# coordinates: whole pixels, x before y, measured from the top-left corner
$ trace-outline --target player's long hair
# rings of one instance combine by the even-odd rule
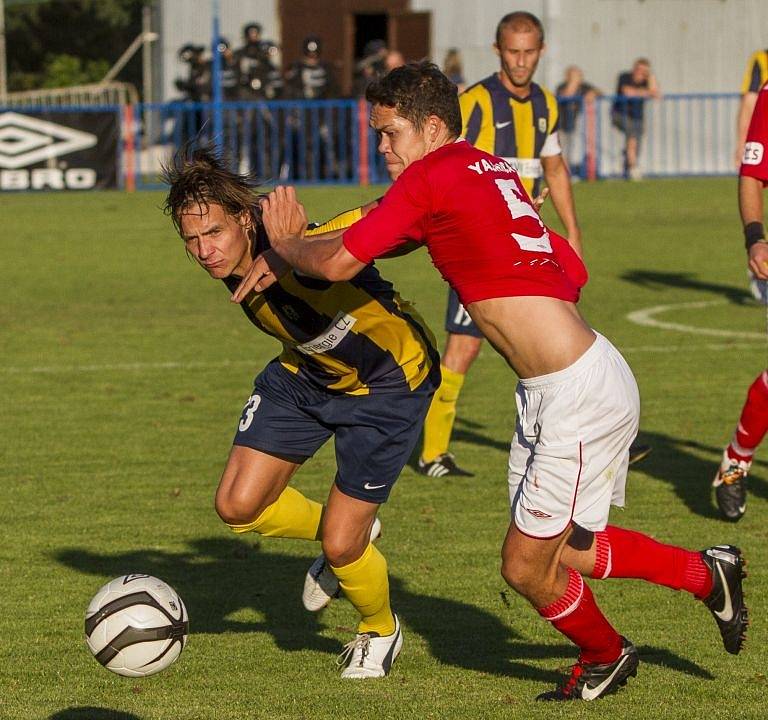
[[[176,152],[170,161],[162,165],[161,178],[169,187],[163,210],[165,214],[170,216],[177,231],[181,234],[181,216],[186,208],[201,208],[204,212],[210,204],[219,205],[233,218],[240,218],[247,213],[254,228],[260,221],[260,210],[258,201],[261,196],[257,190],[259,184],[256,178],[249,174],[239,174],[227,169],[226,159],[209,146],[196,147],[188,142]]]

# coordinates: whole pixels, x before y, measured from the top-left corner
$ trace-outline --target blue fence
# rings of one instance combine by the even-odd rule
[[[572,133],[560,133],[566,156],[575,174],[582,177],[616,178],[625,176],[625,145],[628,132],[639,134],[639,169],[647,177],[663,177],[721,175],[734,174],[735,126],[739,94],[671,94],[657,100],[633,101],[612,96],[600,96],[590,104],[577,99],[578,108],[576,126]]]
[[[644,100],[641,107],[625,99],[602,95],[590,103],[574,98],[576,121],[572,130],[560,132],[565,154],[575,176],[585,178],[616,178],[624,176],[627,118],[631,127],[639,112],[642,118],[639,136],[639,169],[648,177],[734,174],[735,119],[739,100],[738,94],[672,94],[657,100]],[[349,184],[389,182],[382,159],[376,151],[376,136],[367,126],[367,106],[355,100],[303,102],[287,101],[222,103],[221,110],[222,144],[236,171],[250,171],[267,182],[286,182],[298,184]],[[213,106],[209,104],[174,103],[137,106],[137,148],[144,148],[136,157],[137,187],[157,187],[157,172],[161,156],[169,156],[173,149],[191,138],[213,143]]]
[[[278,101],[221,103],[219,121],[214,117],[215,105],[199,103],[141,104],[136,107],[134,146],[145,149],[135,154],[136,187],[157,187],[157,173],[161,160],[170,156],[174,149],[189,141],[218,145],[224,150],[233,170],[252,173],[266,183],[275,182],[298,184],[358,184],[362,182],[387,182],[383,161],[376,155],[376,137],[367,124],[367,108],[355,100],[333,101]],[[214,137],[214,127],[221,127],[221,137]]]
[[[122,108],[121,141],[116,148],[99,139],[100,164],[104,166],[106,153],[111,153],[126,188],[158,188],[160,166],[181,145],[190,140],[222,145],[235,171],[252,173],[266,183],[317,184],[388,183],[384,160],[377,152],[377,138],[368,126],[368,106],[357,99],[331,101],[284,101],[223,103],[219,105],[190,103],[140,104]],[[673,94],[657,100],[644,100],[642,109],[608,95],[590,101],[574,100],[574,127],[561,126],[561,142],[573,174],[584,178],[619,178],[625,174],[624,152],[627,126],[642,113],[642,124],[631,128],[639,134],[639,168],[646,177],[665,177],[699,175],[728,175],[734,173],[735,120],[739,101],[738,94]],[[0,144],[0,188],[21,189],[20,159],[30,142],[52,143],[45,128],[35,117],[66,121],[73,130],[81,126],[72,115],[81,112],[83,129],[94,111],[106,109],[118,116],[119,108],[101,108],[0,108],[4,137]],[[59,153],[45,166],[66,168],[79,160],[64,143]],[[52,133],[66,135],[66,126]],[[222,128],[215,138],[214,127]]]

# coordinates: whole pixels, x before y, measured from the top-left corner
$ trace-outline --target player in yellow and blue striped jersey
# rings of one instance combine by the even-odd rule
[[[321,610],[341,589],[361,616],[357,636],[345,648],[344,678],[370,678],[386,676],[403,643],[400,624],[389,603],[387,560],[371,542],[380,527],[376,515],[414,449],[434,390],[439,383],[439,359],[431,332],[414,309],[371,264],[347,282],[330,282],[295,273],[273,253],[261,221],[258,199],[249,178],[229,171],[211,151],[182,149],[166,169],[165,178],[170,186],[165,208],[184,241],[187,252],[212,276],[233,291],[255,256],[270,258],[270,271],[278,280],[263,292],[250,291],[239,304],[255,327],[280,341],[283,351],[259,373],[239,421],[230,455],[216,492],[216,511],[235,533],[255,532],[264,536],[321,540],[323,553],[311,567],[305,579],[303,601],[308,610]],[[334,435],[337,469],[325,507],[288,485],[296,470]],[[363,213],[358,208],[315,230],[321,232],[349,225]]]

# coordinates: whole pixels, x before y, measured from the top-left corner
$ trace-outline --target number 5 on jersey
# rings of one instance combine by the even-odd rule
[[[250,426],[253,420],[254,415],[260,404],[261,400],[261,396],[257,394],[253,394],[248,400],[244,408],[242,417],[239,423],[239,430],[242,432],[246,431]]]
[[[512,179],[496,179],[495,182],[506,202],[513,220],[524,217],[533,217],[542,229],[542,234],[537,237],[533,237],[516,233],[510,233],[522,250],[536,252],[552,253],[549,235],[533,206],[521,199],[518,194],[517,182]]]

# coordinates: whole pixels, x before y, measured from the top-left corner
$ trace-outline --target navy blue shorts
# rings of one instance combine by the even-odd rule
[[[483,334],[477,327],[461,303],[456,292],[451,288],[449,291],[445,322],[445,330],[452,334],[465,335],[469,335],[478,338],[484,338]]]
[[[312,455],[334,434],[337,469],[335,484],[345,495],[373,503],[385,503],[394,484],[416,445],[436,385],[428,378],[414,391],[353,396],[329,392],[286,370],[277,360],[272,360],[256,378],[253,393],[244,408],[233,443],[239,446],[246,446],[294,463],[302,463]]]

